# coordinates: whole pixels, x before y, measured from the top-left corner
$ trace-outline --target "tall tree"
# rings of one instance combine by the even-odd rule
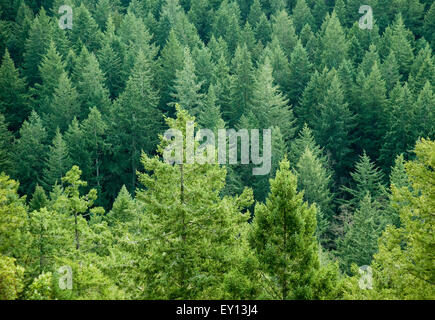
[[[285,158],[280,164],[280,168],[276,174],[275,179],[271,181],[271,191],[265,204],[256,204],[252,230],[250,237],[250,242],[262,266],[264,290],[269,298],[280,299],[297,299],[310,298],[313,294],[312,290],[315,274],[319,268],[318,249],[315,235],[316,227],[316,211],[315,206],[309,206],[303,200],[303,193],[297,193],[297,179],[290,169],[289,163]]]
[[[29,111],[27,100],[26,83],[20,76],[18,71],[15,67],[8,50],[6,50],[2,60],[2,63],[0,69],[0,111],[4,116],[9,128],[14,132],[18,130],[24,120],[28,117]]]

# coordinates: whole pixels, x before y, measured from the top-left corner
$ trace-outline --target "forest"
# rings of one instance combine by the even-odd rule
[[[0,0],[0,300],[226,300],[435,300],[435,36],[435,2],[427,0]],[[223,129],[254,131],[271,130],[271,165],[268,174],[253,175],[257,162],[250,158],[249,163],[168,163],[163,156],[169,142],[164,133],[169,129],[179,130],[187,141],[188,123],[216,134]],[[197,139],[192,148],[200,149]],[[266,154],[263,142],[259,150]]]

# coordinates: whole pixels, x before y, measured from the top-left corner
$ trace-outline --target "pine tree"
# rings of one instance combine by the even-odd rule
[[[81,125],[81,131],[83,135],[83,142],[87,156],[86,162],[87,166],[83,170],[88,178],[88,182],[91,187],[96,187],[97,191],[101,191],[103,176],[102,172],[101,172],[103,157],[108,150],[110,146],[106,141],[107,137],[108,126],[103,119],[102,115],[98,109],[95,107],[90,109],[88,118],[83,121]]]
[[[49,148],[48,154],[45,163],[45,167],[43,171],[42,186],[49,192],[55,184],[61,184],[61,179],[71,167],[71,162],[68,156],[68,151],[67,146],[58,128],[52,143],[52,144]]]
[[[270,42],[272,30],[271,26],[269,21],[264,13],[261,14],[260,19],[255,28],[255,33],[257,41],[263,43],[261,44],[266,44]]]
[[[37,211],[47,206],[48,204],[48,199],[46,194],[44,190],[41,186],[37,185],[36,184],[35,190],[29,203],[29,207],[31,212],[33,211]]]
[[[14,63],[10,56],[9,51],[6,49],[0,69],[0,112],[4,116],[9,128],[14,132],[18,130],[22,123],[27,117],[29,113],[29,109],[27,103],[26,82],[21,78],[17,69],[15,68]]]
[[[70,37],[72,42],[76,49],[81,49],[81,46],[85,46],[92,52],[101,48],[102,40],[102,34],[97,24],[92,16],[88,10],[83,3],[79,7],[74,9],[74,31]]]
[[[382,138],[385,134],[385,110],[387,102],[386,97],[386,85],[382,77],[378,64],[376,62],[372,68],[371,73],[366,77],[359,75],[357,81],[359,98],[357,98],[360,103],[357,112],[357,128],[360,139],[359,145],[366,150],[368,155],[374,159],[378,158]]]
[[[316,210],[314,206],[309,206],[303,202],[303,194],[297,192],[297,177],[291,173],[288,160],[284,159],[280,164],[280,168],[276,175],[275,179],[271,180],[271,191],[265,204],[257,204],[255,208],[255,215],[250,236],[250,242],[258,258],[264,273],[262,282],[265,293],[269,298],[278,299],[306,299],[312,296],[312,289],[313,279],[319,267],[317,242],[315,237],[316,225]],[[301,261],[298,263],[291,263],[291,261]]]
[[[196,47],[192,52],[192,58],[194,63],[195,69],[195,73],[198,78],[198,82],[202,84],[201,87],[201,92],[206,93],[210,85],[213,73],[214,65],[211,58],[211,52],[205,45],[200,48]]]
[[[247,22],[254,28],[255,28],[263,12],[260,0],[254,0],[251,5],[250,8],[249,13],[247,18]]]
[[[433,124],[435,120],[434,105],[435,107],[435,96],[433,88],[428,80],[423,88],[419,94],[416,103],[415,108],[416,112],[415,119],[415,124],[417,129],[415,133],[415,136],[428,138],[432,139],[433,137],[435,140],[435,130]]]
[[[113,203],[113,206],[111,210],[107,215],[107,218],[110,224],[116,225],[116,224],[128,222],[134,219],[135,215],[137,215],[136,208],[134,201],[130,194],[125,186],[122,186],[121,190],[119,191],[118,195]]]
[[[210,85],[207,96],[206,100],[202,108],[199,112],[198,119],[198,123],[201,128],[205,128],[213,131],[217,137],[217,130],[225,128],[225,123],[222,119],[220,110],[220,106],[216,102],[217,100],[215,92],[214,85]]]
[[[229,51],[233,53],[237,47],[240,34],[241,30],[240,25],[240,9],[236,2],[232,2],[227,0],[223,0],[218,10],[216,10],[214,21],[212,25],[212,32],[216,38],[222,37],[228,45]]]
[[[320,160],[324,167],[328,167],[328,161],[324,153],[324,149],[319,146],[316,142],[313,134],[311,130],[305,122],[303,127],[298,134],[298,136],[291,142],[289,150],[289,156],[288,156],[291,167],[295,168],[300,158],[307,148],[312,152],[313,156]]]
[[[201,93],[202,82],[199,82],[195,73],[195,66],[192,59],[189,49],[185,47],[184,54],[184,65],[183,69],[176,72],[176,77],[174,81],[172,97],[175,102],[171,102],[170,105],[174,106],[176,102],[185,109],[189,111],[193,115],[197,115],[199,111],[202,107],[204,102],[204,94]]]
[[[383,164],[385,168],[389,168],[391,166],[396,155],[403,153],[409,154],[410,150],[415,143],[418,137],[417,128],[418,124],[416,121],[416,109],[415,99],[409,89],[407,82],[403,87],[398,84],[391,93],[389,110],[388,111],[388,129],[384,137],[379,159]]]
[[[109,92],[104,85],[105,78],[99,66],[98,61],[93,53],[91,53],[88,60],[88,64],[76,74],[77,78],[77,90],[81,104],[81,108],[79,117],[83,120],[87,116],[90,108],[96,107],[104,113],[108,113],[110,108]]]
[[[418,94],[423,88],[428,80],[432,86],[435,87],[435,65],[434,60],[432,56],[432,51],[428,45],[427,45],[419,51],[417,56],[412,65],[409,77],[409,83],[410,87],[415,94]]]
[[[384,81],[385,80],[386,84],[386,88],[387,92],[389,92],[393,89],[396,84],[401,82],[402,77],[400,73],[399,72],[399,68],[395,54],[392,50],[381,66],[381,70]]]
[[[45,143],[46,143],[47,134],[42,122],[37,113],[33,111],[30,116],[29,119],[24,122],[19,132],[20,137],[14,146],[13,159],[15,166],[14,175],[20,182],[20,189],[25,194],[29,194],[34,190],[37,183],[41,177],[47,150]]]

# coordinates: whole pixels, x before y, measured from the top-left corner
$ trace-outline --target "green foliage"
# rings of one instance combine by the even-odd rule
[[[23,278],[24,268],[21,267],[15,264],[15,259],[0,254],[0,300],[15,300],[23,289]]]

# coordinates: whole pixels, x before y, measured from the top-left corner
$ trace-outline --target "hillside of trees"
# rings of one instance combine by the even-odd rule
[[[339,299],[435,299],[435,56],[435,2],[429,0],[15,0],[0,0],[0,300],[17,299]],[[271,169],[268,175],[252,175],[254,164],[167,164],[162,153],[167,143],[162,134],[169,128],[184,131],[188,122],[215,132],[221,129],[272,129]],[[373,28],[360,28],[360,6],[369,5],[373,10]],[[73,8],[70,28],[61,24],[67,11],[59,10],[63,5]],[[72,285],[61,285],[70,273]],[[362,274],[361,266],[371,274]]]

